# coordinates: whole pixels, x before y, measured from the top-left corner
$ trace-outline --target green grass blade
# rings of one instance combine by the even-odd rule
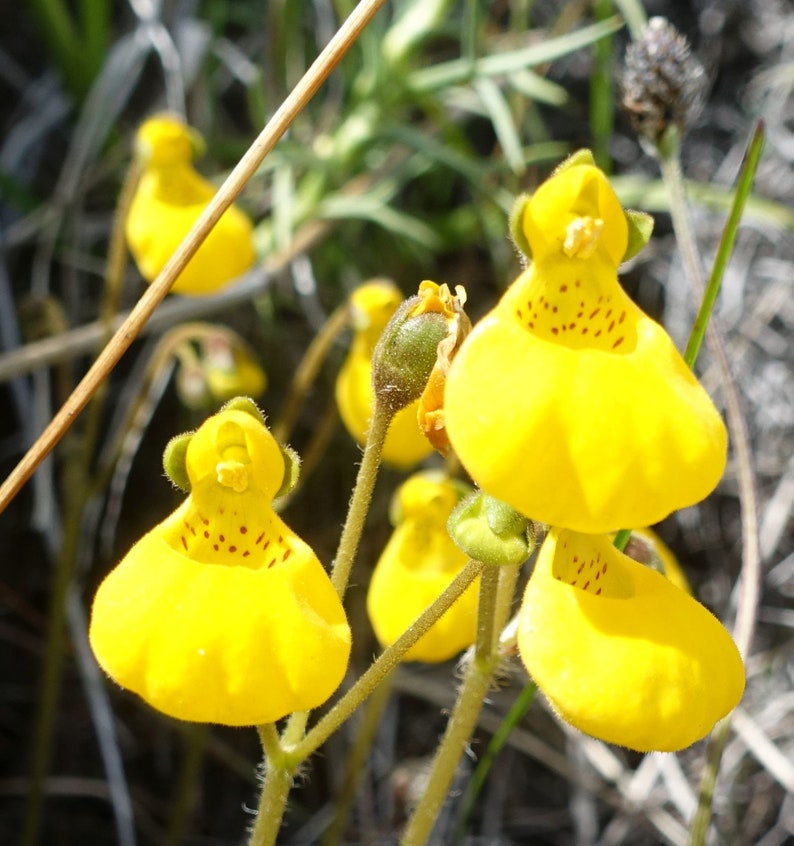
[[[482,58],[473,62],[468,59],[457,59],[414,72],[408,79],[409,86],[416,92],[430,92],[466,82],[476,77],[509,74],[521,69],[547,63],[591,44],[621,29],[624,25],[621,18],[615,16],[605,21],[520,49]]]
[[[730,213],[723,232],[703,299],[684,354],[684,358],[689,367],[693,367],[702,344],[710,316],[721,286],[723,275],[734,246],[738,229],[747,200],[749,196],[764,144],[764,125],[759,121],[749,143],[738,179]]]

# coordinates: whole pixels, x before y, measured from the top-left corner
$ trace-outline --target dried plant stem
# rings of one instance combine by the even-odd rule
[[[170,289],[174,281],[219,219],[232,203],[268,154],[386,0],[362,0],[307,71],[227,178],[157,278],[145,292],[132,311],[63,406],[0,488],[0,513],[4,509],[55,445],[111,371]]]
[[[721,373],[727,419],[736,460],[743,535],[741,586],[734,635],[741,653],[746,657],[750,647],[756,619],[759,599],[761,570],[757,494],[749,434],[741,406],[738,389],[731,371],[727,353],[722,338],[711,321],[705,331],[707,343]],[[670,196],[670,209],[677,241],[688,276],[696,294],[701,302],[707,302],[707,292],[699,253],[688,217],[678,138],[673,136],[665,147],[665,154],[660,157],[662,176]],[[698,807],[690,829],[690,846],[703,846],[708,828],[715,785],[729,729],[729,718],[725,719],[711,735],[707,752],[707,764],[700,786]],[[708,299],[713,304],[721,279],[724,261],[719,276],[710,280]]]
[[[307,349],[297,369],[281,414],[272,431],[276,440],[283,443],[288,441],[302,402],[313,383],[334,342],[348,325],[350,311],[347,304],[342,304],[330,315]]]
[[[485,565],[481,578],[478,612],[478,628],[473,657],[468,665],[457,700],[432,764],[427,784],[401,838],[401,846],[421,846],[428,841],[441,808],[446,798],[462,753],[476,726],[483,703],[491,684],[500,659],[497,635],[506,621],[518,571],[516,566],[497,567]]]

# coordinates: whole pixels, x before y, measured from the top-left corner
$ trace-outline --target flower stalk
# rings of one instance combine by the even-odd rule
[[[477,638],[456,703],[433,761],[425,790],[410,819],[401,839],[402,846],[420,846],[427,842],[446,796],[462,753],[474,730],[485,698],[500,660],[496,635],[506,622],[518,569],[514,564],[500,567],[486,565],[481,575]]]
[[[357,476],[347,515],[332,568],[331,581],[340,598],[344,597],[371,500],[381,460],[382,451],[389,425],[395,412],[385,404],[376,399],[366,444]]]

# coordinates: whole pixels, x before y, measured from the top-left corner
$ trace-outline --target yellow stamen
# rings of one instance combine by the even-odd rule
[[[248,473],[246,467],[241,463],[237,461],[225,461],[217,463],[216,467],[217,480],[222,486],[230,488],[238,493],[244,492],[248,487]]]
[[[593,255],[597,247],[604,224],[603,219],[585,216],[574,219],[567,227],[565,240],[563,244],[563,252],[570,258],[577,258],[586,259]]]

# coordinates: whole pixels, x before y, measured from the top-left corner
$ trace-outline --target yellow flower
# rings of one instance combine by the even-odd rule
[[[149,283],[157,276],[215,194],[215,188],[195,171],[191,163],[198,140],[197,134],[176,116],[161,114],[147,120],[139,128],[135,140],[136,154],[144,167],[130,207],[126,223],[126,235],[129,248],[142,275]],[[232,206],[223,215],[172,286],[172,292],[190,295],[206,295],[215,292],[250,268],[255,260],[251,221],[238,207]]]
[[[189,336],[176,347],[175,354],[178,364],[175,382],[180,399],[187,407],[199,410],[214,407],[240,395],[257,397],[263,393],[267,385],[267,375],[246,343],[231,330],[206,324],[199,324],[194,338]],[[181,326],[174,331],[180,333],[187,327]]]
[[[606,536],[584,535],[554,528],[545,540],[525,592],[519,616],[518,644],[523,663],[560,716],[578,729],[597,738],[640,751],[676,751],[701,739],[739,702],[745,684],[742,660],[728,632],[706,608],[657,572],[620,553]]]
[[[267,384],[267,378],[264,370],[256,360],[251,350],[241,341],[232,335],[231,344],[228,338],[219,335],[207,340],[203,345],[203,369],[208,389],[215,403],[227,401],[233,397],[240,395],[256,397],[263,393]]]
[[[445,526],[452,510],[466,492],[462,485],[438,471],[424,471],[409,478],[398,490],[393,501],[392,514],[395,529],[373,572],[367,599],[368,613],[378,640],[384,646],[390,646],[442,592],[466,565],[468,558],[452,541]],[[475,581],[457,601],[405,654],[404,660],[439,662],[449,659],[475,641],[478,589]]]
[[[448,435],[465,468],[483,489],[533,519],[590,533],[654,524],[673,511],[703,499],[716,486],[725,466],[727,437],[724,425],[709,397],[691,373],[664,330],[633,303],[619,285],[616,272],[629,244],[627,216],[602,172],[590,164],[572,164],[560,170],[539,188],[523,209],[523,230],[534,261],[467,338],[449,369],[444,402]]]
[[[271,722],[297,710],[311,709],[325,701],[341,683],[350,652],[350,632],[340,600],[314,552],[278,518],[272,508],[272,499],[281,486],[285,468],[281,451],[259,418],[243,410],[227,409],[208,419],[188,442],[185,461],[191,494],[177,510],[142,538],[102,583],[94,600],[89,637],[100,666],[119,684],[136,693],[156,709],[183,720],[241,726]]]
[[[336,383],[336,399],[342,420],[349,433],[361,446],[365,443],[374,404],[374,392],[372,382],[372,354],[384,328],[402,301],[400,290],[387,280],[375,280],[359,287],[351,296],[350,303],[354,336],[349,353],[338,375]],[[389,428],[383,448],[382,458],[385,462],[404,469],[413,466],[432,452],[432,447],[421,432],[417,419],[418,399],[396,413]]]

